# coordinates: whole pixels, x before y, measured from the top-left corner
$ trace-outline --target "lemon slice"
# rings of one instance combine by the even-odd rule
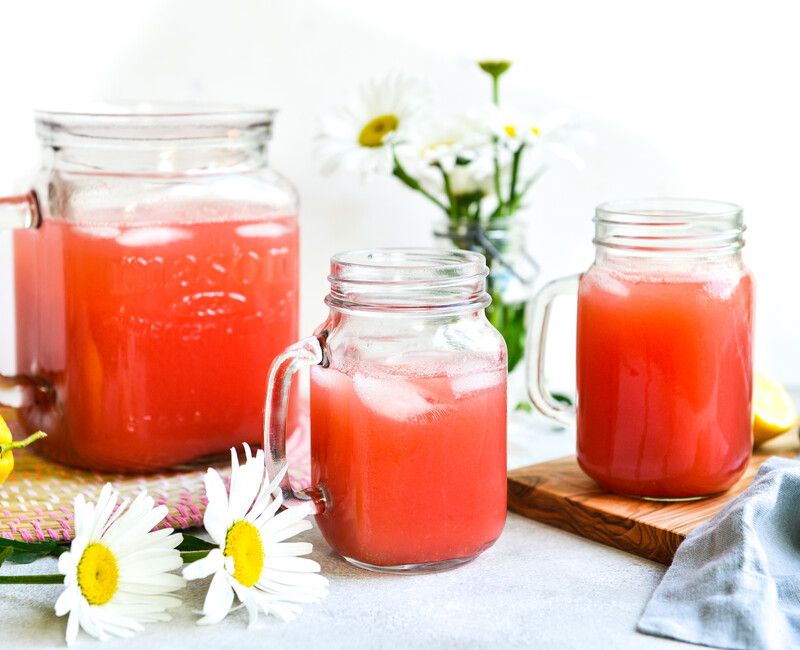
[[[792,398],[780,383],[759,372],[754,372],[753,401],[753,424],[754,442],[756,446],[789,430],[795,425],[798,419],[798,414]]]

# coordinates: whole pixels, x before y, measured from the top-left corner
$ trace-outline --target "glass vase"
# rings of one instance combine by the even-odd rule
[[[485,256],[490,273],[487,279],[487,291],[493,300],[485,312],[490,322],[504,337],[508,350],[508,368],[511,373],[524,356],[526,333],[525,313],[527,304],[533,295],[540,268],[527,249],[528,222],[518,214],[513,216],[492,219],[488,224],[461,221],[458,225],[446,220],[435,229],[434,235],[442,244],[481,253]]]

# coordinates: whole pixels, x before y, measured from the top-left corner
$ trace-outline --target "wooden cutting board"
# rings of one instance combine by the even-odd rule
[[[800,452],[796,430],[763,445],[754,456],[743,478],[724,495],[695,501],[665,503],[641,500],[612,494],[603,490],[582,472],[573,456],[512,470],[508,477],[508,506],[510,510],[539,521],[631,553],[665,564],[669,564],[677,548],[690,531],[716,514],[729,500],[747,487],[764,461],[772,455],[795,456]]]

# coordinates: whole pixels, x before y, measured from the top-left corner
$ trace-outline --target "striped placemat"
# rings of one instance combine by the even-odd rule
[[[0,536],[27,541],[67,541],[73,538],[73,500],[78,493],[83,493],[88,501],[95,500],[104,484],[109,482],[125,497],[133,497],[144,489],[159,504],[168,505],[169,513],[159,526],[179,529],[201,526],[206,500],[203,479],[206,469],[206,465],[142,476],[94,472],[63,466],[41,457],[26,449],[15,451],[15,469],[6,482],[0,485]],[[293,485],[307,488],[310,478],[309,455],[309,425],[305,420],[288,440],[287,454]],[[211,464],[227,479],[230,469],[230,458],[222,458]]]

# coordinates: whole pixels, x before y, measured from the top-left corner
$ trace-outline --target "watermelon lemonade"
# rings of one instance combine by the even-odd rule
[[[260,442],[265,382],[271,359],[297,337],[298,239],[296,216],[247,214],[211,220],[193,220],[194,212],[188,209],[184,220],[174,213],[162,221],[155,215],[145,223],[122,223],[108,215],[89,221],[46,220],[39,230],[15,232],[18,357],[20,372],[35,376],[52,388],[50,405],[37,404],[22,413],[28,428],[46,430],[50,434],[43,449],[51,457],[70,464],[105,470],[145,470],[166,467],[228,448],[243,441]],[[212,206],[198,206],[197,213],[207,213]]]
[[[362,361],[352,370],[312,367],[312,483],[325,485],[333,501],[332,514],[318,516],[317,521],[327,541],[339,554],[366,564],[381,567],[410,565],[473,557],[492,544],[504,526],[506,507],[506,365],[464,363],[461,357],[438,357],[435,363],[409,354],[405,361],[394,364]]]

